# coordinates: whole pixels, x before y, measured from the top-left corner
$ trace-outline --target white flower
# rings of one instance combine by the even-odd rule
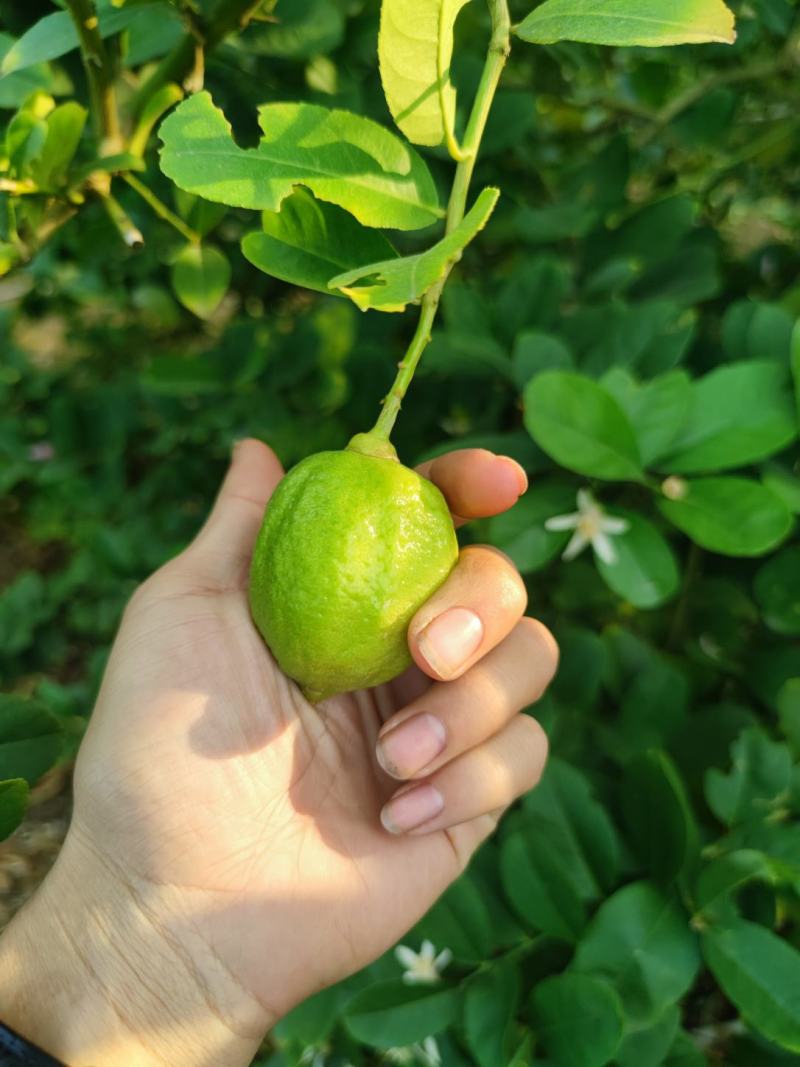
[[[395,950],[395,956],[404,969],[403,980],[408,984],[425,983],[433,983],[440,980],[441,972],[451,960],[452,954],[449,949],[445,949],[437,955],[433,945],[429,940],[424,940],[418,953],[404,945],[397,946]]]
[[[441,1067],[441,1056],[435,1038],[427,1037],[422,1043],[400,1048],[392,1048],[387,1050],[385,1054],[386,1060],[392,1063],[403,1065],[419,1064],[423,1067]]]
[[[611,538],[626,532],[631,524],[625,519],[607,515],[588,490],[582,489],[577,492],[577,512],[550,518],[544,523],[545,529],[554,532],[571,530],[575,531],[563,554],[563,559],[568,561],[573,559],[591,544],[598,557],[606,564],[611,565],[617,561],[617,554]]]

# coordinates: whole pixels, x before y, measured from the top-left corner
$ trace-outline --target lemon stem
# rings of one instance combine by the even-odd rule
[[[457,164],[448,204],[446,223],[446,234],[452,232],[464,218],[470,184],[497,87],[510,51],[511,22],[506,0],[487,0],[492,20],[492,33],[486,59],[461,148],[462,159]],[[454,259],[447,267],[442,277],[423,297],[418,324],[411,342],[401,362],[393,385],[383,402],[382,409],[372,433],[386,440],[390,437],[404,398],[412,380],[422,355],[431,340],[431,333],[444,287],[456,260]]]

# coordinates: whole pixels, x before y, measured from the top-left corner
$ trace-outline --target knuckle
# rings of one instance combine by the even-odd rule
[[[551,631],[540,621],[529,616],[524,616],[518,624],[517,629],[524,641],[528,654],[536,660],[538,680],[543,691],[550,685],[558,669],[560,654],[558,645]]]
[[[467,564],[480,570],[484,583],[488,581],[493,585],[495,597],[509,613],[520,615],[524,613],[528,600],[527,588],[515,564],[507,554],[493,546],[485,545],[466,546],[462,551],[462,558]]]
[[[517,719],[517,730],[519,735],[516,739],[519,754],[520,768],[520,786],[522,792],[527,792],[538,784],[548,757],[549,749],[549,741],[545,732],[537,720],[530,716],[522,714]]]

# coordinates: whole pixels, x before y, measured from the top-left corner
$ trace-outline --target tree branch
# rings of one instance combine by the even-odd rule
[[[104,150],[118,150],[121,144],[120,131],[112,66],[109,54],[98,28],[98,20],[94,0],[65,0],[65,5],[76,27],[80,42],[82,58],[89,85],[93,123],[97,134],[104,142]]]

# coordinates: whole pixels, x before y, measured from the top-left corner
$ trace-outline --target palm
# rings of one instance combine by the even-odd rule
[[[176,888],[185,894],[206,935],[240,981],[280,1012],[295,1001],[295,990],[286,988],[278,1005],[264,961],[281,952],[306,988],[311,974],[319,986],[359,967],[387,948],[425,911],[457,873],[477,837],[477,826],[418,837],[391,837],[382,828],[376,814],[397,786],[375,763],[374,745],[382,720],[396,708],[392,687],[341,696],[315,710],[279,671],[251,623],[245,594],[240,590],[173,593],[167,586],[160,593],[145,591],[130,608],[118,641],[128,649],[123,668],[112,658],[101,698],[106,711],[93,720],[76,775],[76,818],[113,858],[130,863],[147,883]],[[99,812],[98,825],[85,825]],[[302,898],[292,890],[302,884]]]

